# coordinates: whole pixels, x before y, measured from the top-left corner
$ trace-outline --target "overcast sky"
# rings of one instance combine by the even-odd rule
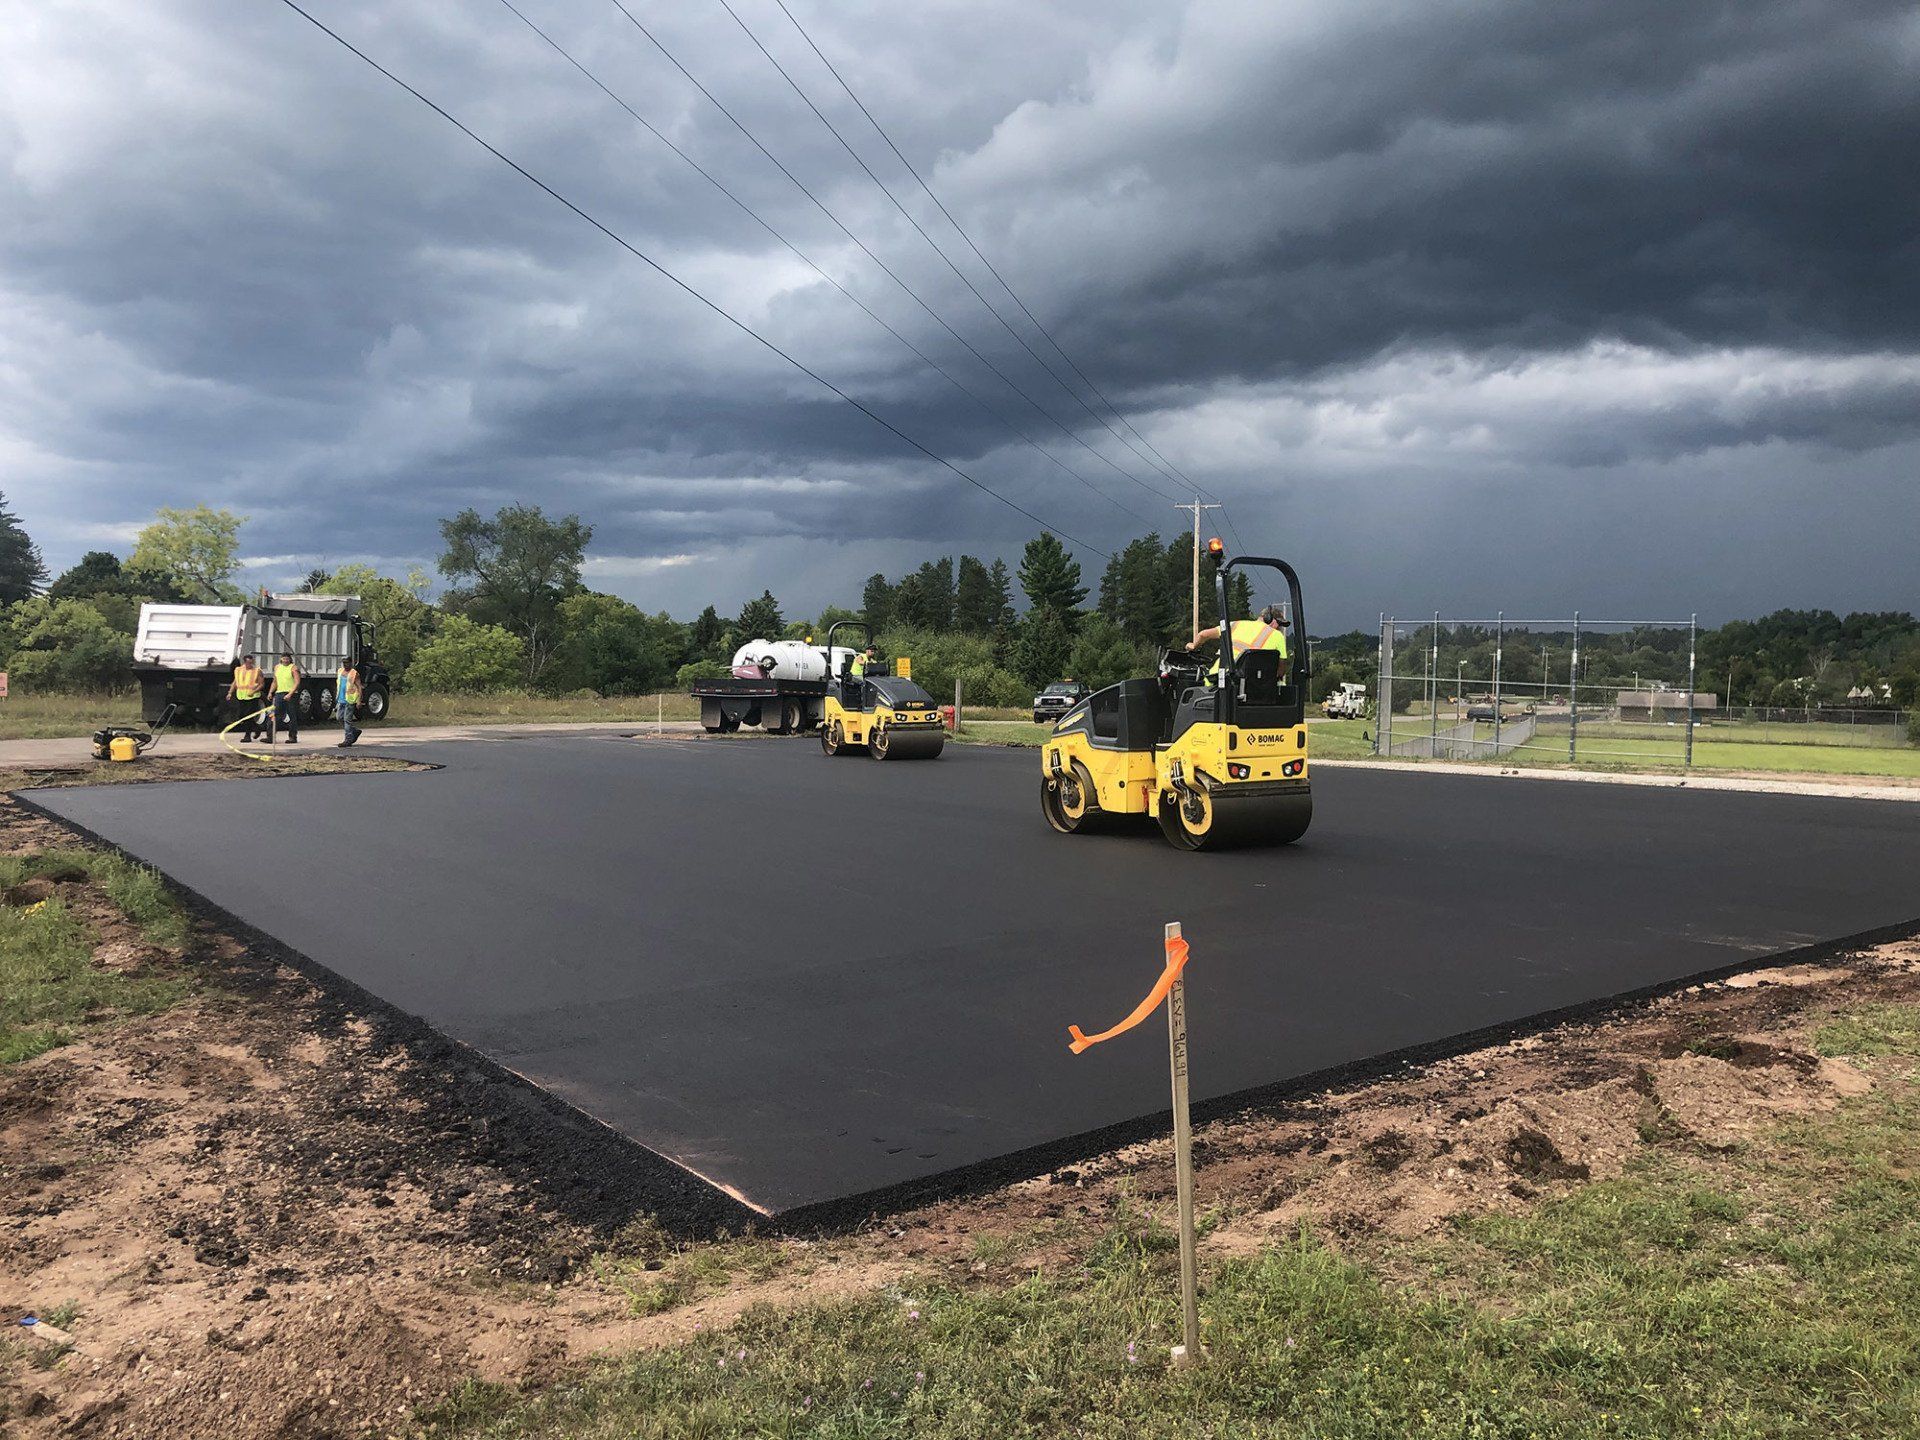
[[[310,0],[314,13],[658,263],[955,466],[1077,541],[1090,577],[1128,535],[1185,524],[1166,498],[1197,485],[1228,506],[1230,540],[1296,561],[1315,631],[1371,623],[1378,611],[1732,617],[1784,606],[1920,609],[1920,13],[1909,3],[1475,3],[787,0],[789,8],[1025,304],[1133,428],[1114,420],[957,237],[773,0],[730,0],[738,14],[1008,323],[997,321],[783,80],[718,0],[620,0],[847,228],[841,231],[607,0],[514,0],[524,14],[953,379],[934,371],[575,70],[499,0]],[[790,615],[856,599],[864,576],[956,550],[1016,557],[1034,522],[918,453],[687,295],[274,0],[11,5],[0,82],[0,485],[57,572],[91,547],[121,549],[157,505],[207,503],[244,513],[249,580],[280,585],[317,564],[432,565],[440,516],[525,501],[593,523],[589,583],[682,616],[772,587]]]

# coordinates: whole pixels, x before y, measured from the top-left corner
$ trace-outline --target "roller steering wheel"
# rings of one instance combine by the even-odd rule
[[[1166,648],[1161,651],[1158,666],[1158,677],[1163,686],[1179,689],[1191,688],[1200,685],[1205,668],[1202,661],[1188,651]]]

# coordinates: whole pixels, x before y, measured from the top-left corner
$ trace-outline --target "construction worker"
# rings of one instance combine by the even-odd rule
[[[303,675],[290,652],[282,652],[273,672],[274,725],[286,732],[286,743],[298,744],[299,692]],[[266,743],[273,743],[271,735]]]
[[[861,680],[870,665],[874,664],[875,654],[874,648],[870,643],[852,656],[849,662],[847,672],[848,678],[852,680]]]
[[[336,748],[349,747],[359,739],[362,731],[354,722],[356,709],[361,700],[361,683],[359,673],[349,658],[343,658],[336,671],[336,707],[341,717],[343,737]]]
[[[1231,638],[1235,656],[1251,651],[1272,650],[1280,654],[1279,675],[1284,680],[1288,670],[1288,646],[1285,632],[1289,622],[1284,608],[1279,605],[1269,605],[1263,609],[1257,619],[1238,620],[1232,621]],[[1221,627],[1215,626],[1202,629],[1195,634],[1190,649],[1197,649],[1201,644],[1221,638]],[[1226,646],[1223,642],[1211,672],[1210,683],[1217,685],[1225,664]]]
[[[255,656],[249,652],[236,666],[226,695],[230,705],[229,724],[244,721],[243,743],[252,743],[257,735],[270,737],[270,726],[262,713],[266,677],[257,665]]]

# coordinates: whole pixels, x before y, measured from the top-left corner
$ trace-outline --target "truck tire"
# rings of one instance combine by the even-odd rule
[[[382,721],[387,717],[389,706],[389,693],[386,685],[376,682],[365,689],[359,709],[360,716],[369,720]]]
[[[295,702],[299,718],[303,723],[316,721],[320,714],[320,699],[315,687],[307,685],[300,688]]]
[[[335,713],[337,702],[337,695],[333,690],[321,689],[312,693],[313,705],[318,718],[323,721],[332,719]]]

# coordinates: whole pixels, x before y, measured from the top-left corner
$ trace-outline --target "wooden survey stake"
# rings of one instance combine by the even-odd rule
[[[1175,1168],[1178,1215],[1183,1325],[1183,1344],[1173,1347],[1172,1356],[1175,1365],[1193,1364],[1201,1358],[1197,1304],[1197,1273],[1193,1177],[1189,1107],[1188,1051],[1184,1002],[1184,974],[1175,978],[1167,998],[1169,1034]],[[1165,940],[1171,942],[1182,937],[1179,921],[1165,925]]]
[[[1173,1122],[1182,1291],[1183,1343],[1172,1347],[1172,1362],[1177,1366],[1194,1364],[1205,1356],[1199,1340],[1193,1180],[1188,1085],[1188,1057],[1183,976],[1189,953],[1178,921],[1165,925],[1166,966],[1152,990],[1123,1021],[1090,1037],[1076,1025],[1068,1026],[1069,1048],[1076,1056],[1143,1023],[1164,1000],[1168,1012]]]

